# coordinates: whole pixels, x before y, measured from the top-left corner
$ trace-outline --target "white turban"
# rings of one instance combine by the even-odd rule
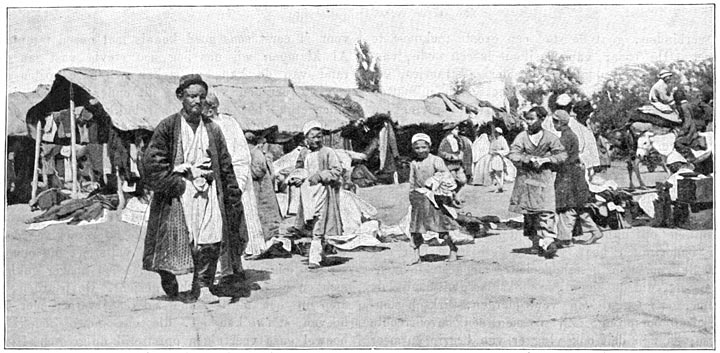
[[[556,104],[560,106],[566,106],[572,102],[572,98],[568,95],[566,94],[561,94],[556,100]]]
[[[431,145],[431,139],[427,134],[421,133],[420,133],[413,135],[413,137],[411,139],[411,144],[413,144],[418,141],[423,141],[427,142],[428,145]]]
[[[660,71],[658,75],[659,78],[662,78],[674,75],[668,70],[664,69]]]
[[[322,129],[322,127],[320,123],[317,121],[313,120],[305,123],[303,127],[303,134],[306,135],[313,129]]]

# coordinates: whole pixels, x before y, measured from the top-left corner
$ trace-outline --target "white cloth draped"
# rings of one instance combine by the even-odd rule
[[[488,166],[489,159],[485,157],[489,155],[490,143],[487,134],[483,134],[476,138],[472,145],[473,163],[473,168],[472,173],[473,179],[471,184],[476,185],[484,185],[491,182],[490,180]]]
[[[322,209],[327,201],[327,188],[321,184],[311,185],[307,180],[300,185],[300,201],[303,205],[303,213],[306,222],[312,220],[314,217],[319,216]],[[317,151],[306,154],[304,161],[304,168],[307,172],[308,177],[320,172],[320,166],[319,155]]]
[[[190,238],[196,244],[209,244],[221,242],[222,238],[222,228],[223,222],[219,205],[219,200],[217,195],[216,182],[197,188],[193,180],[185,179],[186,185],[185,193],[180,197]],[[210,160],[208,153],[209,139],[207,131],[204,124],[201,120],[195,132],[183,118],[181,124],[181,134],[184,162],[193,166],[192,175],[197,176],[197,167],[203,164],[208,164]]]
[[[249,148],[243,132],[237,121],[230,116],[225,114],[219,114],[213,120],[220,128],[224,135],[228,151],[232,160],[233,170],[240,190],[244,192],[247,184],[251,184],[250,179],[250,164],[251,158]]]
[[[575,118],[571,117],[568,125],[578,138],[579,150],[579,158],[586,169],[598,166],[600,165],[599,154],[595,137],[592,131],[586,126],[579,123]]]

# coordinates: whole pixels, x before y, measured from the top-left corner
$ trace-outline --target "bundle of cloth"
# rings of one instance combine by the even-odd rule
[[[593,183],[588,184],[592,197],[593,202],[589,205],[591,212],[591,216],[597,225],[601,227],[613,229],[619,229],[630,228],[631,226],[626,217],[632,215],[629,211],[634,196],[628,191],[619,188],[616,182],[609,180],[606,181],[596,176]]]
[[[352,160],[362,157],[356,152],[339,149],[332,149],[342,168],[341,182],[343,187],[339,190],[338,201],[339,215],[342,227],[340,235],[325,235],[326,248],[325,253],[333,253],[337,250],[350,251],[364,250],[369,251],[380,251],[388,248],[377,239],[380,228],[380,224],[377,218],[377,209],[355,194],[356,189],[351,187],[349,170],[352,170]],[[286,219],[279,235],[267,240],[265,246],[267,250],[255,258],[282,257],[290,256],[294,253],[306,256],[310,245],[311,235],[311,229],[297,225],[296,220],[300,206],[300,188],[287,182],[296,179],[304,180],[309,177],[308,171],[304,168],[299,167],[298,160],[302,158],[304,147],[299,147],[273,162],[277,187],[281,192],[276,193],[282,216]]]
[[[379,240],[382,233],[379,220],[377,218],[377,209],[351,191],[340,189],[339,202],[340,217],[342,221],[342,235],[327,235],[324,251],[329,254],[335,254],[337,250],[346,251],[368,251],[372,252],[385,250],[389,248]],[[295,254],[308,256],[309,249],[312,236],[309,229],[298,229],[295,225],[295,217],[289,217],[285,222],[287,232],[268,241],[268,250],[258,258],[285,257]]]
[[[117,194],[109,195],[96,194],[83,199],[68,199],[49,207],[45,212],[24,222],[28,224],[52,221],[68,220],[68,224],[78,224],[84,221],[91,221],[96,220],[104,216],[106,210],[113,210],[117,209],[119,200]]]
[[[52,207],[61,203],[61,202],[70,198],[70,196],[63,192],[58,188],[51,188],[38,194],[34,199],[30,200],[29,204],[31,211],[41,210],[45,211]]]

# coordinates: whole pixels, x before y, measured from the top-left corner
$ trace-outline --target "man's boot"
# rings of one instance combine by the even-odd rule
[[[191,294],[195,301],[207,304],[214,304],[219,302],[219,298],[210,291],[210,287],[213,286],[214,278],[220,253],[220,243],[213,244],[201,244],[193,249],[194,270]]]
[[[157,272],[159,273],[161,280],[161,285],[168,298],[174,299],[178,296],[179,292],[178,282],[175,275],[171,273],[166,271],[161,270]]]

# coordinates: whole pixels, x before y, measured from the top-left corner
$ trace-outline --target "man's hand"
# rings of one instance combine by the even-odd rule
[[[310,185],[314,185],[318,184],[321,180],[319,173],[315,173],[317,174],[314,174],[308,178],[308,181]]]
[[[187,163],[182,163],[184,164],[177,165],[173,168],[173,172],[176,173],[180,174],[184,174],[192,167],[191,165]]]
[[[531,159],[531,161],[536,168],[540,168],[543,164],[549,162],[549,160],[550,159],[542,157],[544,158],[535,158]]]
[[[211,175],[213,172],[210,170],[202,169],[195,167],[189,167],[189,169],[193,178],[206,177],[204,176]]]
[[[303,182],[303,179],[297,178],[291,178],[287,180],[287,184],[292,186],[299,187],[300,187]]]

